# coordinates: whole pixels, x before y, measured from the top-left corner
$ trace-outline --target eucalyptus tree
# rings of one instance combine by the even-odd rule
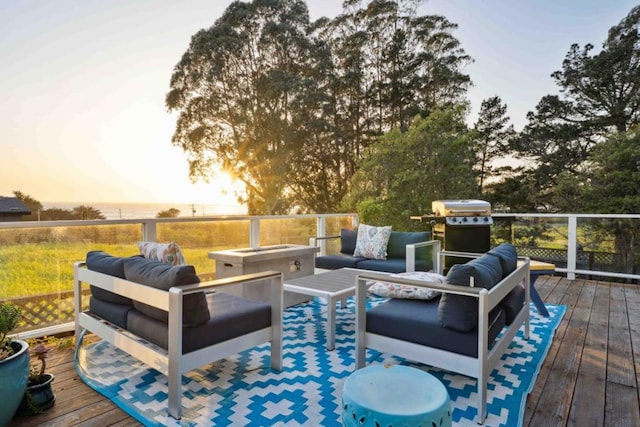
[[[289,183],[294,165],[310,132],[306,119],[310,116],[321,118],[322,112],[318,110],[320,89],[314,77],[319,56],[323,50],[306,35],[310,25],[306,3],[301,0],[255,0],[250,3],[236,1],[230,5],[212,27],[201,30],[194,35],[187,50],[176,66],[171,77],[170,90],[166,97],[168,110],[179,113],[172,141],[189,155],[190,177],[206,179],[215,169],[223,169],[245,184],[247,191],[245,200],[250,213],[274,214],[287,212],[295,202]]]
[[[338,203],[348,191],[350,179],[357,169],[364,151],[378,136],[395,128],[406,130],[414,114],[426,115],[439,105],[458,103],[471,81],[461,68],[470,60],[451,33],[456,27],[441,16],[416,16],[417,0],[388,1],[376,0],[365,2],[345,0],[343,13],[332,20],[324,18],[310,24],[306,4],[300,0],[255,0],[249,3],[233,2],[212,27],[194,34],[187,50],[174,69],[166,104],[169,110],[179,114],[172,142],[187,152],[191,178],[206,178],[217,169],[223,169],[246,184],[246,198],[250,213],[283,213],[295,208],[304,211],[329,211],[337,209]]]
[[[347,134],[351,134],[363,144],[355,150],[365,147],[377,136],[396,128],[406,131],[416,114],[427,115],[432,109],[445,104],[455,104],[462,101],[471,79],[461,71],[471,60],[452,33],[458,26],[439,16],[417,14],[417,7],[423,0],[402,0],[398,1],[376,0],[345,0],[343,13],[319,26],[319,35],[331,48],[336,79],[334,94],[337,110],[347,127],[339,126]]]

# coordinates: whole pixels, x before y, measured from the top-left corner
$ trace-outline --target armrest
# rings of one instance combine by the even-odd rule
[[[416,280],[392,274],[365,271],[357,276],[357,281],[356,296],[358,296],[358,290],[361,290],[363,296],[366,297],[366,291],[374,282],[379,281],[390,283],[414,286],[437,290],[443,292],[473,297],[477,298],[483,291],[487,292],[486,289],[479,287],[469,287],[437,282],[429,282],[420,280]]]
[[[309,241],[310,242],[310,246],[318,246],[318,241],[340,238],[342,236],[338,235],[333,235],[335,236],[327,236],[315,237],[311,237]]]
[[[435,272],[441,273],[440,263],[440,259],[438,255],[440,252],[441,242],[438,240],[432,240],[411,244],[406,244],[406,272],[415,272],[415,260],[416,248],[431,246],[432,248],[432,265]]]
[[[322,256],[326,255],[326,241],[332,240],[334,239],[338,239],[342,236],[338,235],[332,235],[334,236],[329,236],[311,237],[309,240],[309,245],[312,246],[316,247],[320,247],[320,251],[319,255]]]

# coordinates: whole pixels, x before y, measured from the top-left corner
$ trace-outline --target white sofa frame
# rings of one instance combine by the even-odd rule
[[[211,362],[218,360],[270,341],[271,359],[271,368],[278,370],[282,369],[283,278],[281,272],[273,271],[251,274],[188,285],[173,287],[166,291],[87,269],[85,262],[75,262],[74,267],[74,297],[76,352],[81,343],[83,331],[89,331],[167,376],[169,397],[168,406],[169,415],[176,419],[181,419],[181,392],[182,374]],[[271,326],[213,345],[186,354],[182,354],[182,336],[183,296],[198,292],[220,291],[240,295],[244,286],[268,286],[269,302],[271,306]],[[82,311],[83,303],[82,284],[89,284],[144,303],[168,312],[168,350],[163,349],[89,312]]]
[[[477,422],[482,425],[487,415],[487,384],[489,375],[499,361],[523,323],[525,339],[529,339],[530,268],[528,257],[518,257],[518,266],[512,273],[499,282],[490,290],[483,288],[469,287],[405,279],[374,272],[364,272],[358,276],[356,284],[356,369],[364,368],[366,361],[366,348],[374,349],[432,366],[459,373],[477,379],[477,390],[478,396],[477,407],[478,413]],[[472,297],[478,299],[478,357],[473,357],[409,342],[377,334],[366,332],[366,309],[367,289],[374,281],[381,281],[434,289],[442,292]],[[525,283],[525,303],[512,322],[495,341],[492,348],[488,349],[489,312],[516,286]],[[440,261],[438,265],[441,274],[440,266],[444,266],[444,259],[448,256],[475,258],[483,254],[465,252],[439,251]]]

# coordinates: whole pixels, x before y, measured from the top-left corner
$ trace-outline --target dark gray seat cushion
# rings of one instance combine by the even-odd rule
[[[422,300],[390,299],[366,312],[366,328],[368,332],[394,338],[473,357],[477,357],[478,350],[477,330],[462,332],[442,327],[440,323],[438,313],[438,299],[427,301]],[[489,343],[493,342],[505,324],[504,311],[498,307],[489,314]]]
[[[187,353],[268,327],[271,325],[271,306],[263,302],[222,293],[215,293],[206,295],[207,306],[211,316],[209,320],[203,324],[196,327],[183,328],[183,353]],[[131,310],[128,315],[127,330],[165,349],[168,347],[168,327],[166,323],[151,318],[136,310]]]
[[[474,286],[490,289],[498,283],[503,276],[499,258],[485,254],[480,257],[472,260],[465,264],[454,264],[448,272],[446,282],[450,284],[468,287],[473,276]],[[462,332],[470,331],[477,326],[478,310],[478,302],[477,298],[451,294],[443,294],[439,304],[439,316],[441,324],[446,327]]]
[[[133,304],[120,304],[114,303],[97,298],[95,295],[91,295],[89,302],[89,311],[95,315],[116,325],[122,328],[127,328],[127,316],[129,311],[133,310]]]
[[[365,259],[357,263],[357,268],[360,269],[370,270],[393,273],[399,273],[406,272],[406,258],[389,258],[385,260],[379,260]],[[430,271],[432,267],[431,262],[427,262],[423,260],[416,260],[415,267],[415,271]]]
[[[329,255],[316,257],[315,262],[315,267],[318,268],[332,270],[342,268],[356,268],[357,263],[366,259],[362,257],[356,257],[352,255],[343,254],[343,253]]]
[[[88,269],[94,271],[105,274],[124,279],[125,278],[124,269],[125,258],[112,256],[102,251],[89,251],[86,257],[86,264]],[[90,284],[90,290],[92,295],[101,300],[116,304],[132,305],[131,299],[125,297],[100,288]]]
[[[357,263],[357,268],[359,269],[379,271],[382,272],[397,273],[406,272],[406,260],[403,258],[387,258],[386,260],[364,259],[358,262]]]
[[[124,267],[125,277],[128,280],[163,290],[168,291],[171,287],[199,283],[201,279],[196,275],[195,268],[191,265],[182,265],[176,266],[158,261],[141,258],[131,258],[126,260]],[[184,296],[183,305],[183,326],[194,327],[209,321],[210,315],[204,293],[200,292]],[[168,320],[168,312],[137,301],[132,301],[135,309],[166,324]]]

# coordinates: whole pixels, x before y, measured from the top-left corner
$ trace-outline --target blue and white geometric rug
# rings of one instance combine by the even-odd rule
[[[270,370],[268,345],[259,346],[229,358],[206,365],[183,376],[183,418],[178,422],[168,416],[166,377],[105,342],[82,345],[76,357],[78,373],[87,384],[105,396],[145,426],[341,426],[340,404],[343,383],[354,370],[354,312],[352,298],[345,309],[338,309],[335,351],[325,350],[324,321],[327,307],[324,300],[316,298],[312,302],[287,309],[284,315],[284,369],[280,372]],[[543,317],[531,306],[530,340],[525,341],[521,329],[489,380],[486,426],[521,426],[527,393],[532,390],[557,328],[566,310],[565,306],[547,305],[551,317]],[[414,363],[391,355],[368,350],[367,361],[373,364],[393,363],[413,366],[431,373],[445,384],[451,400],[454,426],[476,426],[476,379]]]

